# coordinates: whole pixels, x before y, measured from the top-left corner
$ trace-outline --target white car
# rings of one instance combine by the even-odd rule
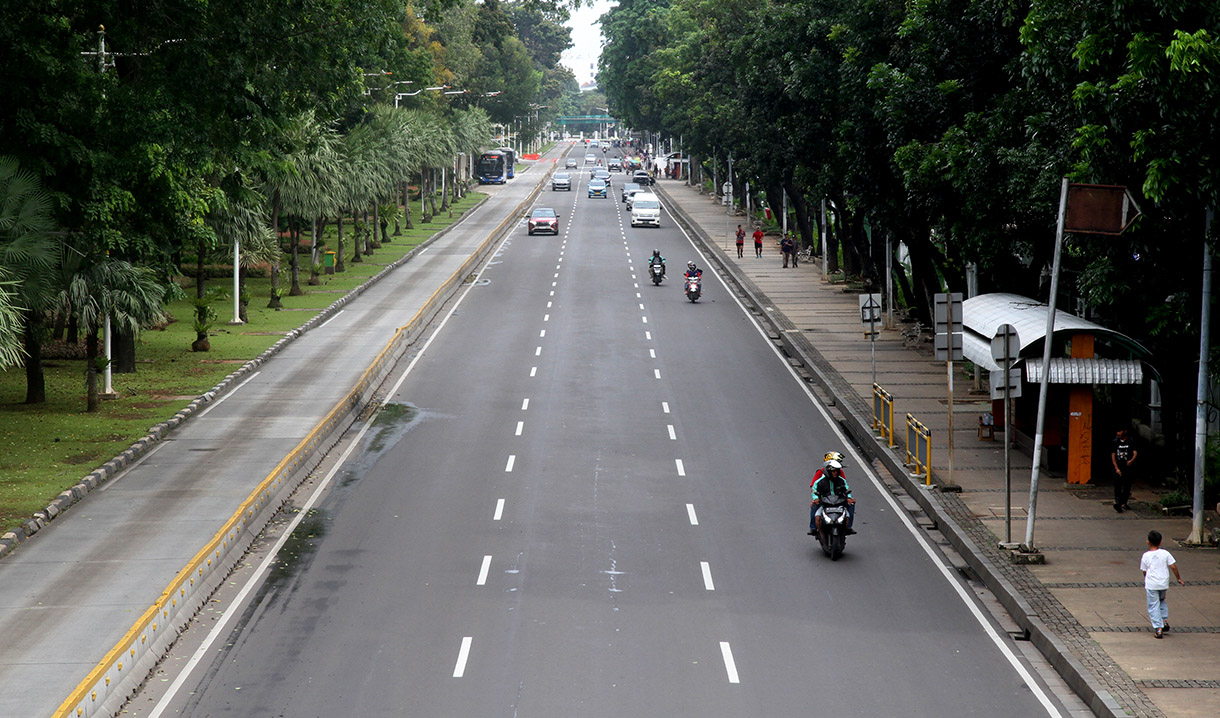
[[[660,227],[660,217],[661,207],[659,197],[652,193],[640,192],[631,197],[631,226],[649,226]]]
[[[584,164],[593,164],[597,162],[597,158],[594,154],[590,153],[585,155]]]

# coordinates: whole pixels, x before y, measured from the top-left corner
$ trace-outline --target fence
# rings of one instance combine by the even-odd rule
[[[926,485],[931,485],[931,463],[930,459],[931,445],[931,430],[910,414],[906,414],[907,433],[905,466],[915,466],[914,476],[924,476]]]
[[[889,448],[895,448],[893,425],[893,396],[879,385],[875,383],[872,385],[873,391],[873,419],[872,428],[878,431],[882,437],[888,441]]]

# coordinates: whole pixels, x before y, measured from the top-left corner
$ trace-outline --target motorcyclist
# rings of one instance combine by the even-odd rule
[[[687,261],[687,269],[684,275],[687,278],[699,278],[701,279],[703,271],[697,267],[694,261]]]
[[[659,265],[659,272],[663,277],[665,274],[665,258],[660,254],[660,250],[654,248],[653,252],[649,260],[649,266]]]
[[[842,470],[842,453],[831,451],[824,456],[824,466],[816,472],[811,482],[810,536],[820,534],[821,514],[821,500],[828,496],[837,495],[847,498],[848,516],[847,534],[851,535],[856,533],[852,527],[854,521],[855,501]]]

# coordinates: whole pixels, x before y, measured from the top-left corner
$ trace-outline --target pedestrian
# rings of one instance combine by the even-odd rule
[[[764,235],[762,228],[758,226],[752,234],[754,242],[756,258],[762,258],[763,239]]]
[[[1140,568],[1144,575],[1148,614],[1157,639],[1161,639],[1164,632],[1169,630],[1167,600],[1167,592],[1169,585],[1169,575],[1171,570],[1179,585],[1185,586],[1177,567],[1175,559],[1168,551],[1161,549],[1162,535],[1157,530],[1150,530],[1147,539],[1148,551],[1144,553],[1141,559]]]
[[[1124,427],[1119,429],[1113,442],[1111,457],[1114,474],[1114,508],[1119,514],[1125,509],[1130,510],[1128,503],[1130,496],[1138,453],[1131,438],[1129,429]]]
[[[790,259],[793,252],[793,243],[791,237],[785,234],[781,242],[781,250],[783,257],[783,268],[788,268]]]
[[[797,268],[799,263],[800,245],[799,239],[795,232],[791,232],[793,243],[793,249],[792,256],[793,268]]]
[[[735,239],[738,259],[743,257],[745,233],[743,227],[739,224],[736,230],[736,234]]]

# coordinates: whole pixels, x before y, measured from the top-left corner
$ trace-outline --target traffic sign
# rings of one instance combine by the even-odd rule
[[[863,294],[858,296],[861,321],[866,338],[875,339],[879,332],[878,326],[881,321],[881,294]]]
[[[1022,368],[1016,367],[1007,370],[1007,382],[1005,382],[1005,370],[990,371],[990,396],[992,400],[999,400],[1011,398],[1020,398],[1022,394]]]
[[[961,361],[963,357],[962,349],[963,339],[963,295],[959,293],[937,293],[934,297],[934,356],[937,361]]]
[[[1009,324],[1002,324],[997,330],[991,342],[991,354],[996,363],[1002,367],[1013,362],[1019,357],[1020,349],[1019,337],[1016,328]]]

